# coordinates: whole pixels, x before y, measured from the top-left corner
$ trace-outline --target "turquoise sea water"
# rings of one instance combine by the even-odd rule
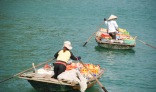
[[[55,52],[62,48],[63,43],[66,39],[72,42],[73,48],[72,52],[77,56],[81,56],[83,62],[88,63],[98,64],[102,67],[106,69],[105,73],[100,80],[100,81],[105,87],[109,92],[156,92],[156,50],[138,41],[136,47],[131,50],[114,50],[104,49],[97,46],[97,44],[93,38],[89,41],[85,47],[82,46],[86,41],[99,27],[102,22],[104,17],[107,18],[112,14],[117,15],[118,17],[117,22],[120,28],[124,28],[129,31],[131,35],[135,36],[139,39],[151,45],[156,46],[156,25],[155,27],[156,19],[156,5],[155,7],[156,1],[154,0],[0,0],[0,80],[4,79],[20,72],[31,67],[32,62],[33,63],[37,64],[52,58]],[[25,80],[19,79],[16,77],[12,79],[0,84],[0,92],[38,92]],[[103,92],[101,88],[96,84],[91,88],[85,91],[88,92]],[[104,25],[100,27],[106,27]]]

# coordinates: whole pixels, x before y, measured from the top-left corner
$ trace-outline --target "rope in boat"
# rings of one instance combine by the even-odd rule
[[[145,42],[141,40],[137,39],[139,41],[144,44],[153,48],[156,49],[156,47],[146,43],[147,42]]]

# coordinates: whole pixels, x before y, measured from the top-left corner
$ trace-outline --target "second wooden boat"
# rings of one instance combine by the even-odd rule
[[[124,29],[121,29],[120,27],[119,32],[117,35],[117,37],[118,39],[113,40],[109,35],[108,33],[107,35],[107,30],[103,28],[102,28],[98,31],[97,31],[95,39],[97,43],[100,47],[102,47],[110,49],[131,49],[135,47],[136,45],[136,40],[135,42],[136,38],[137,37],[134,37],[130,36],[128,32]]]

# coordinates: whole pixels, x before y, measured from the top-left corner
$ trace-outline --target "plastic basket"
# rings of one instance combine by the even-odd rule
[[[135,40],[133,39],[124,39],[124,43],[127,44],[135,44]]]

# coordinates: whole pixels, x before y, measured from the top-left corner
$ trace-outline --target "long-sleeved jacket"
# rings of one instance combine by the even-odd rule
[[[115,32],[117,31],[118,27],[118,26],[115,20],[111,20],[109,21],[105,21],[106,26],[107,24],[108,29],[108,33]]]

